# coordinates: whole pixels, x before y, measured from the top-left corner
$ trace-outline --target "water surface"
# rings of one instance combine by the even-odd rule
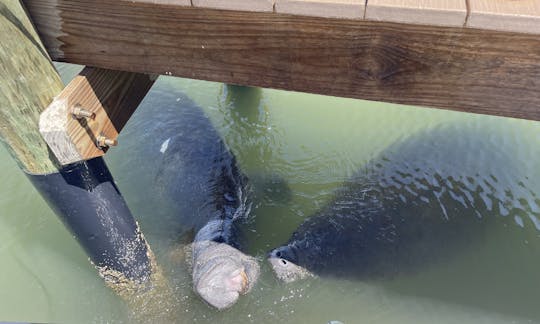
[[[540,124],[535,122],[273,90],[230,87],[217,83],[161,76],[119,138],[120,145],[109,152],[106,159],[120,189],[177,292],[177,307],[169,312],[179,322],[327,323],[330,319],[349,323],[540,323],[540,279],[540,198]],[[383,281],[322,278],[285,285],[277,282],[264,260],[269,250],[284,243],[303,220],[331,202],[337,190],[355,174],[367,171],[378,160],[389,166],[383,185],[412,191],[422,184],[412,181],[418,177],[452,181],[456,189],[432,212],[439,216],[464,203],[480,218],[488,220],[474,243],[460,249],[444,262],[419,266],[416,271]],[[261,259],[262,277],[253,292],[228,311],[218,313],[205,305],[192,293],[188,269],[170,253],[190,237],[175,225],[175,206],[160,204],[162,192],[155,180],[158,161],[147,156],[159,156],[162,145],[140,146],[141,138],[159,133],[161,124],[149,129],[140,129],[141,124],[164,107],[181,109],[187,104],[200,106],[237,157],[240,166],[251,180],[254,196],[251,221],[243,227],[249,253]],[[129,312],[120,300],[105,287],[80,247],[48,208],[2,146],[0,150],[0,236],[0,257],[3,261],[0,280],[0,320],[35,321],[39,322],[118,323],[129,322]],[[75,66],[59,65],[59,70],[66,80],[78,70]]]

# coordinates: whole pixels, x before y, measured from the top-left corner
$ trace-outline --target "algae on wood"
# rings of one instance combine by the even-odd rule
[[[1,37],[0,48],[0,136],[19,165],[24,171],[34,174],[45,174],[57,171],[56,163],[38,129],[38,122],[41,111],[49,105],[54,97],[63,89],[63,84],[35,30],[18,0],[5,0],[0,3],[0,33]]]

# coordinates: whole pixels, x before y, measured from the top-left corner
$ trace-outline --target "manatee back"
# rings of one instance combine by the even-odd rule
[[[130,186],[147,186],[146,195],[141,196],[142,189],[136,190],[137,202],[144,214],[145,220],[153,219],[161,227],[157,231],[162,235],[176,237],[191,230],[197,231],[212,218],[231,218],[244,201],[241,197],[246,181],[239,169],[233,156],[208,118],[200,108],[182,93],[169,86],[154,87],[136,112],[137,116],[132,119],[125,129],[123,135],[132,139],[120,147],[130,154],[129,161],[124,165],[138,171],[137,176],[126,180]]]
[[[304,222],[293,235],[289,244],[295,245],[298,250],[298,264],[319,275],[328,276],[367,279],[378,279],[416,271],[423,267],[435,264],[463,248],[483,234],[482,222],[464,208],[451,216],[460,215],[454,219],[445,219],[435,206],[420,200],[410,200],[406,203],[397,198],[400,193],[374,186],[365,178],[367,184],[362,186],[358,183],[347,186],[340,191],[334,201],[318,213]]]
[[[416,271],[447,259],[483,240],[494,222],[511,222],[506,216],[503,206],[512,205],[518,197],[507,196],[505,189],[517,186],[521,175],[511,156],[496,147],[504,139],[491,134],[483,134],[481,130],[472,128],[467,132],[461,132],[458,136],[453,128],[440,128],[412,136],[388,148],[344,184],[329,204],[302,224],[288,243],[299,247],[299,264],[319,274],[365,278],[373,278],[391,276],[399,273]]]
[[[170,128],[176,130],[167,140],[167,147],[164,151],[156,178],[156,183],[163,191],[166,198],[179,208],[178,215],[184,224],[191,224],[197,230],[211,219],[232,219],[241,203],[241,195],[244,185],[244,180],[236,165],[234,158],[208,120],[199,110],[195,111],[184,107],[179,115],[174,120],[168,121]]]

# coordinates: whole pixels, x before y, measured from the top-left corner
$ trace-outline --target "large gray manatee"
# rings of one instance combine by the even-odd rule
[[[443,262],[456,253],[469,247],[485,235],[490,223],[505,220],[511,224],[512,218],[507,216],[512,206],[521,205],[518,200],[534,201],[534,194],[525,191],[519,183],[527,175],[520,174],[513,158],[500,149],[499,143],[503,143],[505,137],[496,133],[482,133],[472,127],[467,131],[457,131],[449,126],[418,134],[392,145],[345,183],[328,204],[303,222],[292,235],[286,244],[271,251],[268,259],[277,277],[287,282],[313,275],[366,279],[378,279],[416,271],[436,262]],[[524,192],[525,197],[512,197],[511,190],[520,186],[519,192]],[[537,225],[538,219],[529,212],[530,219]]]
[[[195,292],[209,304],[219,309],[223,309],[232,306],[242,294],[249,292],[259,277],[259,266],[255,259],[240,251],[241,245],[239,224],[247,220],[250,210],[250,192],[246,177],[240,170],[233,155],[202,110],[174,87],[166,85],[161,78],[161,83],[146,97],[126,131],[125,137],[138,139],[130,143],[131,147],[123,148],[131,152],[144,151],[141,161],[132,155],[127,167],[138,170],[137,180],[130,180],[132,186],[153,186],[159,193],[156,198],[151,194],[136,201],[145,215],[154,215],[146,227],[152,235],[153,223],[162,224],[155,235],[159,237],[176,237],[189,232],[196,233],[191,253],[193,287]],[[170,210],[174,210],[174,215],[170,215]]]

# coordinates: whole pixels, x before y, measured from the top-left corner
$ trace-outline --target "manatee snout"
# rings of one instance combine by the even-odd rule
[[[247,294],[255,284],[258,278],[260,271],[257,261],[253,258],[226,244],[220,243],[214,243],[202,248],[194,258],[193,281],[195,292],[209,304],[214,307],[220,310],[228,308],[235,304],[240,295]]]
[[[275,249],[271,251],[268,255],[268,260],[274,273],[278,279],[287,283],[293,282],[297,280],[302,279],[313,276],[309,271],[297,264],[298,262],[298,258],[297,251],[293,248],[287,245]]]
[[[295,263],[297,262],[297,257],[296,253],[293,248],[290,247],[286,245],[286,246],[279,247],[273,250],[269,253],[269,257],[278,258],[284,259],[282,260],[284,261],[289,261]]]

